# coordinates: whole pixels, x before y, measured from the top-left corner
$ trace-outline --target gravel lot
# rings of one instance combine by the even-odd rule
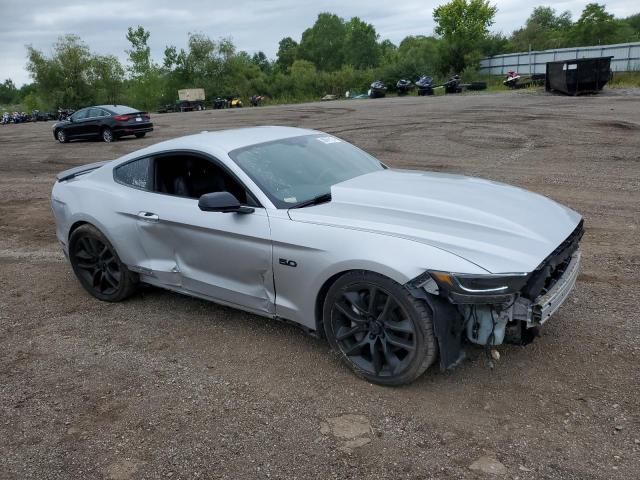
[[[623,479],[640,478],[640,237],[640,91],[607,91],[598,96],[572,98],[520,92],[428,98],[412,97],[154,115],[156,131],[143,140],[57,144],[51,135],[51,123],[0,126],[0,478],[40,479],[245,478],[502,478]],[[511,183],[549,196],[579,211],[586,218],[583,267],[575,292],[531,346],[500,346],[501,359],[492,371],[480,349],[469,349],[469,359],[453,372],[430,370],[411,386],[393,389],[374,386],[355,377],[331,355],[326,344],[287,325],[152,288],[121,304],[105,304],[91,298],[81,288],[56,244],[48,196],[56,172],[72,166],[116,157],[155,142],[188,133],[259,124],[281,124],[317,128],[340,136],[375,154],[392,166],[462,173]]]

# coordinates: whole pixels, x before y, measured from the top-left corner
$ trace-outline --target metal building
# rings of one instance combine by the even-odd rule
[[[544,74],[547,62],[573,59],[612,56],[611,65],[611,71],[618,72],[640,70],[640,42],[633,42],[621,44],[581,47],[564,48],[499,55],[482,59],[480,63],[480,73],[498,75],[503,75],[510,71],[516,71],[523,74]]]

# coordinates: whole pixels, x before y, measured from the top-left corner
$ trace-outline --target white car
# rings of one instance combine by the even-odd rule
[[[259,127],[193,135],[166,141],[114,160],[72,169],[59,174],[51,195],[58,237],[82,286],[97,299],[116,302],[132,295],[141,282],[294,323],[319,336],[323,336],[355,372],[373,382],[394,386],[414,380],[439,358],[441,368],[453,367],[463,356],[463,344],[498,345],[505,341],[522,343],[558,309],[574,286],[578,273],[583,222],[579,214],[539,194],[487,180],[449,174],[391,169],[367,153],[334,136],[316,131],[284,127]]]

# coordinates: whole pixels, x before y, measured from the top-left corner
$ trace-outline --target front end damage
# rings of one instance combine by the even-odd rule
[[[584,232],[582,220],[574,230],[533,272],[527,273],[471,275],[434,271],[429,271],[408,282],[406,286],[415,297],[422,299],[430,305],[433,315],[434,329],[439,344],[441,369],[454,368],[464,357],[463,345],[467,342],[487,346],[494,346],[506,343],[524,345],[529,343],[535,338],[538,328],[546,322],[564,302],[575,285],[578,276],[581,256],[579,244]]]

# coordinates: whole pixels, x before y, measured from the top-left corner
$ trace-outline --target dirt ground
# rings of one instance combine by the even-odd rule
[[[344,101],[251,109],[154,115],[156,130],[144,140],[58,144],[51,135],[51,123],[0,126],[0,478],[36,479],[253,478],[399,478],[622,479],[640,478],[640,138],[640,91],[610,91],[598,96],[572,98],[520,92],[450,97]],[[544,194],[579,211],[585,218],[583,269],[574,293],[530,347],[501,346],[502,358],[492,371],[480,349],[470,349],[468,360],[451,373],[432,369],[410,386],[395,389],[375,386],[355,377],[329,351],[327,345],[290,326],[152,288],[121,304],[102,304],[83,291],[57,245],[48,199],[55,173],[74,165],[114,158],[160,140],[198,131],[266,124],[304,126],[331,132],[369,151],[392,166],[462,173],[508,182]]]

